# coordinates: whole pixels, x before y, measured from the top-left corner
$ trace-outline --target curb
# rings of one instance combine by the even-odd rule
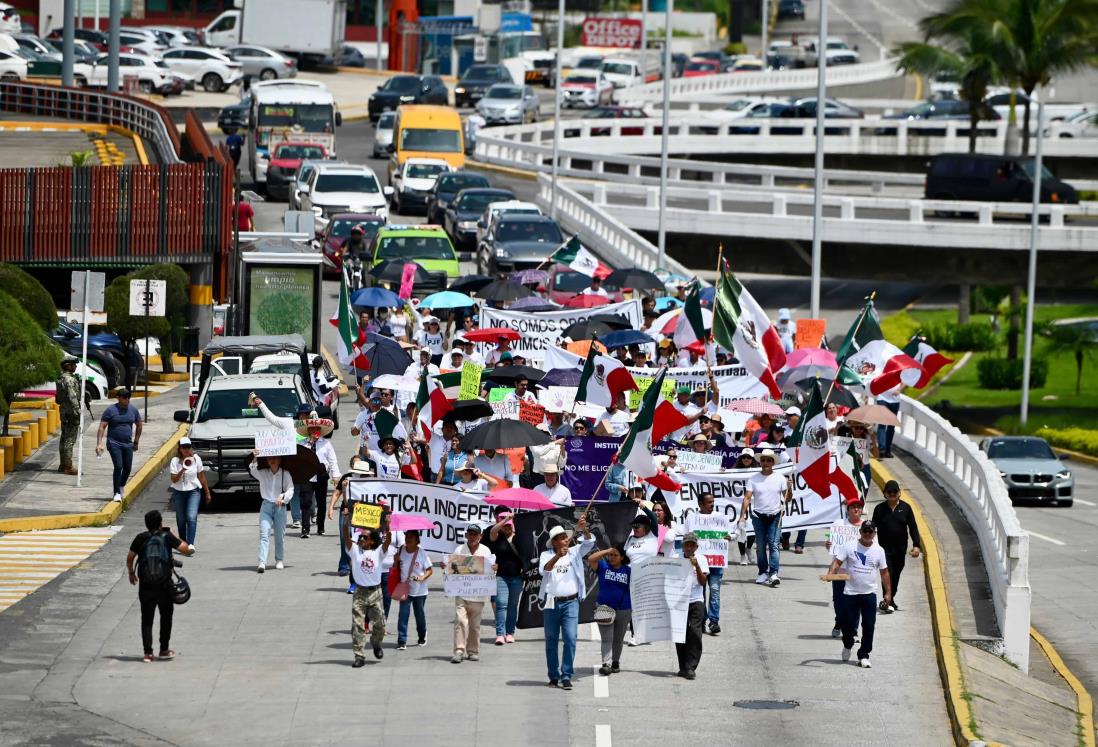
[[[536,173],[499,165],[482,162],[473,159],[469,159],[468,165],[472,168],[493,171],[515,177],[531,181],[536,181],[537,177]]]
[[[110,525],[114,523],[123,512],[169,462],[178,444],[179,439],[186,435],[189,425],[182,423],[154,453],[129,481],[125,489],[122,502],[118,503],[109,500],[98,512],[39,516],[0,520],[0,533],[4,533]]]
[[[947,419],[952,422],[960,428],[970,431],[979,435],[994,436],[1008,435],[1002,431],[992,427],[982,425],[968,420],[963,417],[955,416],[953,411],[946,411],[943,416],[948,413]],[[1098,467],[1098,457],[1069,449],[1049,444],[1053,450],[1068,454],[1072,460],[1078,461],[1088,465]]]
[[[320,353],[327,362],[330,368],[339,375],[340,381],[339,388],[339,392],[341,396],[347,395],[349,392],[348,388],[343,380],[343,374],[338,361],[334,355],[327,349],[325,345],[321,344],[320,349]]]
[[[1084,732],[1081,736],[1082,742],[1086,747],[1095,747],[1095,729],[1092,698],[1082,683],[1067,666],[1058,653],[1052,643],[1035,628],[1030,627],[1030,636],[1035,641],[1058,674],[1065,680],[1070,688],[1076,693],[1077,701],[1077,710],[1083,722],[1081,726]]]

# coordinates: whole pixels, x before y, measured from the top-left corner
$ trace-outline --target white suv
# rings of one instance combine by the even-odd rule
[[[163,61],[173,70],[193,76],[207,92],[222,92],[243,78],[242,65],[219,51],[192,47],[171,48],[162,55]]]
[[[174,78],[170,69],[157,66],[156,61],[147,55],[131,53],[119,54],[119,71],[122,81],[131,76],[137,78],[139,90],[144,93],[166,93],[174,87]],[[106,88],[108,80],[108,56],[105,54],[98,57],[95,64],[91,66],[86,83],[89,87]]]
[[[316,215],[318,232],[322,230],[334,214],[350,212],[375,214],[388,221],[388,201],[393,193],[392,187],[381,187],[375,173],[371,168],[361,165],[333,164],[318,166],[310,176],[303,190],[298,191],[297,199],[301,210],[311,210]]]

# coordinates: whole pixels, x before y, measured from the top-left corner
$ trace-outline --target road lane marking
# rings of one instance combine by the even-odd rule
[[[1075,497],[1074,502],[1091,507],[1098,506],[1098,503],[1092,502],[1084,499],[1076,498]]]
[[[1049,542],[1058,546],[1064,546],[1067,544],[1060,540],[1037,533],[1031,530],[1027,530],[1030,535],[1045,541]]]
[[[595,726],[595,747],[611,747],[612,743],[611,734],[611,726],[608,724],[599,724]]]
[[[594,686],[594,697],[599,698],[608,698],[610,693],[609,690],[609,676],[598,674],[596,668],[593,680]]]

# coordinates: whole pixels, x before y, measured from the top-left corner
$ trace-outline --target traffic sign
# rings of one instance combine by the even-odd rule
[[[129,307],[129,315],[134,316],[166,316],[166,280],[131,280],[130,284]]]
[[[483,62],[487,60],[488,56],[488,41],[486,37],[482,36],[478,36],[474,38],[473,56],[475,62]]]
[[[101,312],[105,310],[104,290],[105,286],[105,273],[101,272],[81,271],[73,271],[71,275],[70,290],[70,310],[79,311],[82,315],[85,304],[84,292],[86,282],[88,287],[87,307],[90,312]]]

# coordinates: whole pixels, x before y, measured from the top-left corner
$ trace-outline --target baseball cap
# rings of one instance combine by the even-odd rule
[[[874,533],[877,529],[876,525],[872,520],[868,520],[861,523],[860,527],[860,531],[863,532],[873,531]]]
[[[682,385],[677,388],[677,394],[692,394],[693,392],[690,386]]]
[[[133,395],[130,389],[124,387],[117,390],[115,394],[116,398],[129,398]]]
[[[475,523],[470,523],[466,528],[466,532],[472,532],[478,534],[482,534],[482,529],[480,525]]]
[[[694,532],[687,532],[682,538],[682,543],[684,544],[688,543],[699,544],[698,537]]]
[[[790,416],[797,415],[795,416],[799,416],[803,413],[800,408],[796,406],[789,406],[784,412],[785,415]]]
[[[895,491],[896,492],[900,492],[900,487],[897,481],[893,480],[888,480],[885,484],[882,490],[882,492],[886,493]]]
[[[786,308],[781,308],[778,312],[778,321],[787,321],[791,319],[791,314],[790,309]]]
[[[193,445],[191,441],[188,437],[183,437],[179,440],[178,444],[180,447],[189,446]]]

